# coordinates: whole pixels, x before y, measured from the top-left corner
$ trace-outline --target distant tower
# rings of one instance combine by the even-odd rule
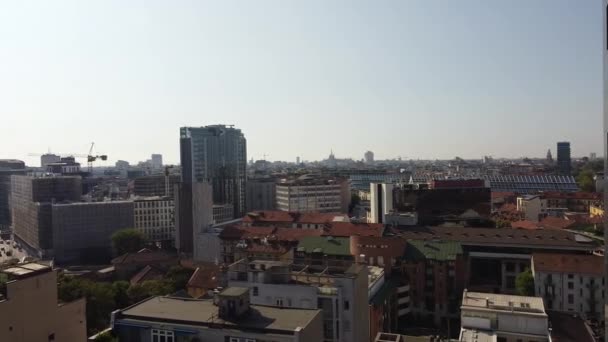
[[[546,159],[547,163],[552,164],[553,162],[552,154],[550,149],[549,148],[547,152]]]
[[[571,175],[571,157],[570,142],[557,142],[557,170],[560,175],[569,176]]]
[[[300,162],[300,158],[298,155],[296,158],[296,164],[298,164],[299,166]]]
[[[163,165],[162,159],[162,155],[160,154],[152,154],[151,157],[151,165],[153,169],[161,169]]]
[[[366,151],[364,155],[364,160],[366,164],[373,164],[374,162],[374,153],[371,151]]]
[[[328,166],[334,168],[337,166],[337,162],[334,154],[332,149],[328,158]]]

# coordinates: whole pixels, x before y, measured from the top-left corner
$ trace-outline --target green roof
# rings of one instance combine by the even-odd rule
[[[444,241],[422,240],[408,240],[405,252],[405,258],[408,260],[413,260],[415,261],[423,259],[442,261],[451,261],[455,260],[457,255],[462,255],[463,253],[462,247],[460,243],[455,241]]]
[[[308,253],[322,253],[328,255],[351,255],[350,250],[350,241],[348,237],[328,237],[311,236],[307,237],[303,237],[299,242],[297,251]]]

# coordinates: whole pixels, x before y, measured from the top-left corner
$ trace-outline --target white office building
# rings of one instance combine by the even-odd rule
[[[138,197],[134,199],[134,220],[135,228],[143,233],[146,238],[150,241],[175,241],[175,213],[174,199],[170,197]]]
[[[347,179],[334,178],[330,179],[324,178],[315,178],[312,176],[304,176],[293,180],[283,180],[276,185],[276,193],[277,209],[283,211],[297,212],[344,213],[348,212],[348,207],[350,203],[350,192]]]

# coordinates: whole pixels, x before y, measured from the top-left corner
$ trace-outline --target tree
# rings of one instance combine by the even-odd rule
[[[127,253],[131,253],[136,252],[140,250],[144,247],[145,239],[143,233],[135,229],[125,229],[117,231],[113,234],[111,238],[113,247],[118,256]]]
[[[531,270],[528,268],[526,268],[525,271],[517,275],[516,280],[516,290],[519,295],[526,296],[534,296],[534,279]]]
[[[114,293],[114,301],[118,308],[124,308],[132,304],[130,301],[128,294],[128,290],[130,286],[129,282],[125,281],[117,281],[112,284],[112,288]]]
[[[576,178],[576,180],[580,188],[584,191],[591,192],[595,191],[595,184],[593,178],[594,174],[592,170],[587,168],[585,168],[580,172]]]
[[[143,284],[133,285],[128,289],[127,293],[129,297],[130,303],[136,303],[145,299],[149,297],[165,295],[169,294],[173,292],[173,288],[171,282],[166,280],[148,280],[141,283]]]
[[[166,279],[171,282],[172,287],[174,291],[185,289],[187,284],[193,273],[193,270],[179,266],[174,266],[169,269],[166,275]]]
[[[498,219],[495,223],[496,228],[511,228],[511,222],[507,220],[502,219]]]
[[[105,332],[101,334],[97,336],[98,337],[94,340],[97,342],[118,342],[118,339],[112,335],[113,334],[109,332]]]

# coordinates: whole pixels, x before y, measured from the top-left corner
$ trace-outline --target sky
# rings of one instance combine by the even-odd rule
[[[18,158],[36,166],[40,159],[28,153],[87,153],[91,142],[95,142],[95,152],[109,155],[108,165],[119,159],[135,162],[149,158],[152,153],[162,153],[166,163],[179,163],[179,127],[230,123],[241,129],[247,138],[248,158],[291,161],[324,159],[332,149],[337,158],[361,159],[366,150],[374,151],[376,159],[416,159],[481,158],[484,154],[496,157],[544,157],[550,147],[555,157],[556,141],[571,141],[573,155],[602,154],[602,0],[462,0],[456,1],[430,0],[360,1],[356,0],[164,1],[144,0],[64,1],[0,1],[0,158]]]

